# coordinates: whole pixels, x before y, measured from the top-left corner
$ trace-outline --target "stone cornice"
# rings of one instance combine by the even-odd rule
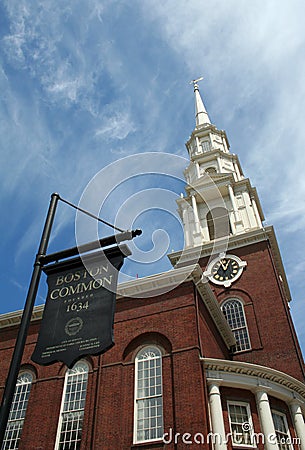
[[[122,283],[118,285],[117,294],[117,298],[125,297],[140,298],[148,297],[166,292],[186,281],[192,281],[192,272],[200,267],[196,264],[191,264],[186,266],[164,272]]]
[[[200,246],[187,248],[183,250],[183,261],[187,263],[194,260],[195,254],[198,260],[198,253],[201,259],[208,256],[217,255],[222,251],[227,243],[227,250],[231,250],[235,248],[239,248],[248,245],[267,240],[266,230],[260,228],[256,228],[258,229],[244,233],[236,235],[230,235],[228,239],[226,237],[217,239],[217,240],[205,242],[201,245],[201,250],[199,250]],[[176,265],[181,257],[182,251],[177,251],[179,252],[174,252],[168,255],[168,257],[173,265]]]
[[[21,321],[23,310],[18,310],[16,311],[15,311],[3,314],[0,315],[0,329],[3,328],[19,325]],[[44,307],[44,305],[38,305],[40,306],[35,306],[33,312],[31,320],[33,322],[41,319]]]
[[[265,228],[266,233],[268,237],[274,259],[274,262],[277,270],[280,277],[280,283],[282,283],[286,298],[289,303],[291,300],[291,295],[290,290],[283,263],[282,259],[278,245],[274,229],[272,226],[269,226]]]
[[[236,340],[232,331],[229,325],[222,312],[218,302],[210,286],[206,281],[202,281],[202,270],[198,264],[199,270],[194,271],[192,275],[196,287],[199,294],[210,314],[220,334],[228,349],[236,345]]]
[[[229,183],[230,184],[235,184],[233,173],[221,173],[209,174],[208,177],[203,175],[195,180],[185,186],[185,190],[188,195],[192,195],[203,192],[202,198],[204,199],[206,195],[204,195],[209,188],[215,190],[215,186],[219,189],[223,187],[227,187]]]
[[[192,162],[196,163],[197,162],[206,162],[214,159],[218,157],[227,159],[232,161],[237,164],[242,175],[242,169],[239,160],[238,156],[236,154],[228,152],[224,152],[223,150],[216,146],[206,152],[200,153],[196,153],[192,155]],[[218,171],[218,175],[220,174]],[[225,174],[227,173],[222,173]]]
[[[207,192],[211,189],[215,189],[215,184],[220,192],[224,193],[223,188],[227,189],[230,184],[237,192],[237,189],[245,187],[248,191],[250,195],[255,201],[262,221],[266,220],[265,219],[264,215],[260,201],[256,188],[252,186],[249,178],[243,178],[237,181],[234,178],[233,173],[226,172],[228,173],[217,173],[209,174],[209,177],[204,178],[203,176],[194,181],[190,184],[186,185],[185,190],[188,196],[199,194],[203,200]],[[184,201],[186,201],[188,197],[177,200],[178,205]]]
[[[186,146],[191,142],[192,138],[196,137],[197,136],[204,136],[210,133],[215,133],[223,136],[228,142],[228,139],[225,131],[224,130],[220,130],[213,124],[200,124],[202,125],[197,125],[190,136],[188,140],[185,144]]]
[[[207,374],[208,382],[217,382],[221,385],[235,387],[246,388],[254,392],[261,389],[266,389],[269,393],[287,401],[299,400],[305,404],[305,384],[291,376],[287,374],[272,368],[245,362],[224,360],[209,358],[200,358],[203,364]]]
[[[230,235],[228,239],[222,238],[214,241],[210,241],[202,244],[201,249],[200,246],[183,249],[183,264],[192,264],[200,258],[216,256],[220,253],[226,251],[228,252],[249,245],[265,241],[269,241],[271,247],[275,265],[278,275],[282,278],[278,280],[282,284],[286,298],[288,302],[291,300],[291,295],[282,260],[274,231],[272,225],[265,228],[261,228],[236,235]],[[179,261],[181,257],[182,251],[170,253],[168,257],[174,267]]]
[[[185,282],[193,282],[197,289],[202,300],[210,314],[212,319],[217,327],[222,338],[228,348],[236,344],[234,336],[230,328],[208,283],[202,282],[202,270],[199,264],[193,264],[151,276],[134,280],[119,284],[117,292],[117,298],[126,298],[127,302],[129,298],[144,298],[149,297],[167,292]],[[22,311],[16,311],[6,314],[0,315],[0,328],[4,328],[21,324]],[[44,305],[35,306],[32,317],[32,322],[40,320],[42,316]]]
[[[119,284],[117,291],[117,298],[128,297],[133,297],[140,298],[147,297],[152,294],[156,295],[160,291],[173,288],[186,281],[192,281],[193,279],[191,275],[194,269],[198,269],[197,265],[195,264],[161,273],[146,277],[140,278]],[[0,328],[3,328],[20,324],[23,310],[19,310],[0,315]],[[31,321],[33,321],[41,319],[44,305],[35,306],[33,312]]]

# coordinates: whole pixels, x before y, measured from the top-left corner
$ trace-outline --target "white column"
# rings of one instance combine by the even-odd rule
[[[252,203],[255,216],[257,223],[259,227],[262,227],[262,223],[261,220],[258,210],[256,202],[253,196],[251,199]]]
[[[182,213],[183,219],[184,230],[185,240],[185,247],[189,247],[191,245],[190,240],[190,228],[188,218],[188,213],[187,209],[183,207]]]
[[[200,232],[200,223],[198,213],[197,205],[196,200],[194,195],[191,196],[192,202],[193,212],[194,216],[196,232],[199,234]]]
[[[212,430],[215,441],[214,450],[227,450],[226,437],[223,416],[221,400],[219,385],[216,383],[212,383],[209,387],[209,400],[211,419],[212,426]]]
[[[198,163],[196,161],[196,169],[197,179],[199,179],[201,175],[200,174],[200,167]]]
[[[300,440],[299,447],[301,450],[305,450],[305,429],[304,420],[302,412],[300,403],[296,401],[293,401],[290,405],[295,431],[297,436]]]
[[[257,407],[260,419],[260,423],[265,440],[264,447],[267,450],[278,450],[279,448],[276,442],[276,437],[274,425],[268,397],[266,391],[262,390],[256,390],[256,397]]]
[[[200,144],[200,142],[198,136],[196,136],[196,153],[202,153],[202,148]]]
[[[236,176],[237,181],[239,181],[241,179],[241,175],[237,164],[236,163],[235,161],[233,164],[234,165],[234,169]]]
[[[228,185],[229,196],[231,201],[234,213],[235,220],[237,223],[240,219],[239,216],[239,212],[237,206],[236,200],[235,198],[233,189],[231,185]]]
[[[222,166],[221,159],[218,155],[217,157],[218,170],[221,174],[223,172],[222,170]]]

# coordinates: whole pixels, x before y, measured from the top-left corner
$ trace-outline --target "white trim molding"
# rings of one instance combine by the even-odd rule
[[[221,336],[224,341],[228,349],[236,344],[235,338],[221,310],[218,302],[211,288],[208,283],[203,281],[203,273],[199,263],[195,264],[170,270],[170,271],[150,276],[137,279],[118,285],[117,294],[117,299],[124,298],[128,301],[134,298],[151,298],[152,295],[158,295],[179,287],[182,283],[193,282],[201,298],[219,331]],[[22,311],[17,311],[0,315],[0,328],[4,328],[10,326],[19,325],[22,315]],[[43,313],[44,305],[35,306],[32,316],[32,322],[41,319]]]
[[[282,400],[289,404],[297,400],[302,407],[303,415],[305,412],[305,384],[291,376],[277,370],[267,367],[245,362],[224,360],[209,358],[200,358],[205,368],[208,384],[217,381],[223,386],[249,390],[255,393],[259,389],[267,390],[269,394]]]
[[[253,437],[253,431],[254,433],[250,404],[249,402],[232,400],[227,401],[228,416],[230,428],[230,432],[232,433],[232,443],[234,447],[249,447],[251,448],[256,447]],[[243,426],[246,422],[247,428],[244,429]],[[235,413],[237,408],[238,412],[236,415]]]
[[[168,257],[174,267],[179,267],[179,261],[183,252],[183,264],[191,264],[195,259],[198,260],[198,253],[201,258],[216,256],[223,251],[224,247],[226,247],[226,252],[232,250],[256,243],[268,241],[270,245],[274,259],[275,265],[280,282],[282,283],[286,298],[289,303],[291,300],[291,295],[280,252],[277,242],[274,229],[271,225],[264,228],[259,228],[239,234],[232,235],[228,237],[218,239],[204,243],[200,246],[193,247],[169,254]]]

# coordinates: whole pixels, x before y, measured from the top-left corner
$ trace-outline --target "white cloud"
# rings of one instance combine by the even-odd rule
[[[232,152],[239,154],[244,171],[258,189],[268,222],[274,222],[284,244],[284,257],[289,275],[294,279],[293,262],[289,255],[294,236],[304,229],[305,207],[304,203],[305,183],[303,175],[305,131],[302,114],[305,95],[304,79],[305,63],[301,56],[304,52],[305,42],[303,23],[305,8],[302,0],[292,0],[279,5],[276,0],[237,1],[231,0],[188,1],[140,0],[136,2],[107,0],[68,0],[64,2],[16,0],[5,0],[6,26],[3,30],[0,79],[2,96],[0,110],[2,202],[11,216],[12,226],[3,230],[8,238],[21,228],[27,242],[19,242],[19,249],[14,248],[19,262],[37,239],[35,222],[42,223],[50,192],[57,191],[67,199],[77,202],[88,181],[102,168],[119,156],[150,151],[170,152],[187,156],[183,145],[194,125],[192,89],[188,81],[204,74],[201,91],[210,115],[217,127],[227,130]],[[59,209],[60,224],[55,224],[53,240],[63,235],[73,214]],[[297,258],[302,258],[302,245],[293,245]],[[29,209],[32,215],[30,220],[27,214]]]
[[[132,120],[128,111],[124,110],[124,106],[122,107],[123,111],[119,110],[122,108],[117,104],[116,104],[111,107],[111,112],[106,110],[104,114],[99,118],[101,123],[95,133],[95,138],[104,138],[114,140],[124,140],[129,134],[135,132],[136,128]]]

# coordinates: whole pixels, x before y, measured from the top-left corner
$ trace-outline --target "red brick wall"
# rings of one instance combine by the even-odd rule
[[[211,324],[212,332],[199,316],[192,283],[186,283],[165,295],[143,299],[118,299],[115,320],[115,346],[102,356],[90,358],[92,367],[89,377],[82,444],[82,450],[92,448],[98,450],[133,448],[134,382],[134,358],[140,346],[149,343],[155,343],[163,347],[164,428],[165,432],[194,433],[199,432],[207,434],[207,398],[200,358],[200,341],[198,333],[198,327],[201,320],[201,335],[205,348],[214,348],[217,355],[224,356],[222,339],[218,338],[214,326],[203,307],[205,320]],[[39,325],[36,323],[31,325],[23,360],[23,364],[30,365],[37,372],[37,379],[33,384],[20,446],[20,450],[50,450],[54,448],[64,380],[65,368],[59,363],[46,367],[33,364],[30,359],[35,345]],[[1,329],[1,353],[2,369],[0,373],[0,384],[2,388],[9,365],[16,334],[16,329]],[[166,445],[168,449],[185,448],[180,440],[177,448],[174,444]],[[163,444],[154,447],[150,444],[144,448],[163,448]]]
[[[164,426],[167,433],[171,428],[174,433],[201,433],[205,436],[208,432],[207,401],[207,391],[199,356],[229,359],[230,355],[200,297],[195,295],[194,284],[185,283],[169,293],[144,299],[118,299],[115,319],[115,346],[102,356],[92,358],[85,413],[82,449],[110,450],[134,448],[133,443],[134,369],[134,358],[141,345],[154,342],[163,348]],[[211,285],[220,303],[229,296],[237,296],[244,301],[245,308],[252,346],[252,350],[234,355],[234,359],[269,366],[303,380],[302,363],[286,303],[282,296],[267,244],[261,243],[239,249],[232,252],[248,263],[241,278],[228,289]],[[54,448],[54,444],[61,401],[65,369],[61,363],[45,367],[33,365],[30,358],[35,346],[39,324],[35,323],[31,326],[22,364],[30,364],[38,374],[32,388],[20,450],[50,450]],[[1,360],[0,387],[3,388],[13,350],[16,328],[0,329],[0,356]],[[190,447],[178,440],[178,445],[165,445],[169,449]],[[150,445],[142,448],[164,448],[162,444]],[[250,400],[254,413],[256,407],[251,396]],[[247,395],[239,391],[238,396]]]
[[[288,424],[291,439],[297,438],[293,427],[292,420],[289,408],[287,404],[279,399],[269,396],[270,405],[271,409],[277,410],[278,411],[286,415],[286,417]],[[299,446],[297,444],[293,444],[293,447],[297,450],[299,450]]]
[[[250,407],[252,420],[253,424],[253,428],[255,433],[262,433],[259,420],[256,404],[255,396],[251,392],[246,390],[229,388],[223,387],[221,390],[222,404],[224,420],[226,434],[230,433],[230,426],[229,422],[227,402],[230,401],[237,401],[249,403]],[[232,444],[232,440],[228,438],[228,450],[235,448]],[[262,442],[258,442],[257,448],[260,450],[264,450],[264,446]],[[238,446],[239,449],[243,447]]]
[[[230,433],[230,427],[228,414],[227,401],[237,401],[249,403],[250,407],[253,426],[254,431],[256,434],[263,433],[260,424],[259,417],[256,404],[255,396],[252,392],[245,390],[226,387],[222,387],[221,390],[222,404],[225,428],[226,433]],[[290,412],[288,407],[286,403],[278,399],[269,396],[270,405],[271,409],[275,409],[285,414],[287,419],[288,424],[290,433],[292,439],[296,437],[293,427]],[[260,450],[264,450],[264,446],[262,440],[260,436],[258,436],[257,448]],[[229,438],[228,445],[228,450],[232,450],[235,448],[241,449],[244,447],[238,446],[234,447],[231,440]],[[293,448],[298,449],[298,445],[293,443]]]
[[[267,366],[285,372],[304,382],[303,361],[286,300],[283,296],[279,279],[272,261],[272,254],[267,241],[260,243],[254,244],[227,252],[233,254],[246,261],[247,265],[241,277],[228,288],[211,285],[220,303],[231,297],[237,297],[243,300],[252,348],[251,351],[236,354],[233,359]],[[201,261],[204,268],[205,261]]]

